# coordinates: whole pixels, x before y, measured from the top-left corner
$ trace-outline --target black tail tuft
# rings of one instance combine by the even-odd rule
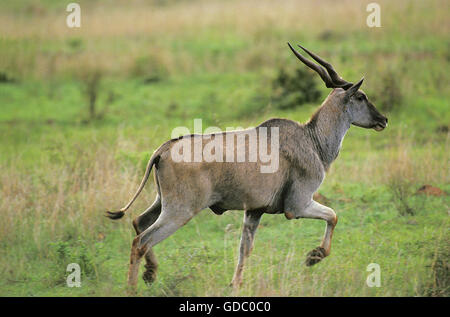
[[[111,219],[115,220],[119,219],[123,217],[125,213],[123,211],[113,212],[107,211],[105,216]]]

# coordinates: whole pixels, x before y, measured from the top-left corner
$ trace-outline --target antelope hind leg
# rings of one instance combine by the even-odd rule
[[[137,235],[138,235],[152,225],[156,221],[159,216],[161,212],[161,200],[158,194],[153,204],[133,221],[133,225],[135,229]],[[146,284],[149,285],[156,279],[156,275],[158,266],[157,260],[152,248],[150,248],[145,254],[145,258],[146,262],[145,266],[146,270],[143,274],[143,278]]]
[[[144,231],[134,238],[130,260],[130,265],[128,277],[128,283],[129,287],[135,289],[137,284],[137,278],[140,262],[142,258],[153,246],[162,241],[174,233],[178,229],[188,222],[199,210],[193,213],[191,209],[183,208],[174,208],[167,206],[163,206],[159,218],[149,227]],[[152,257],[151,253],[148,257]]]

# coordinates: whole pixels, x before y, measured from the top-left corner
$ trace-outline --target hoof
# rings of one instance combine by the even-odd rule
[[[156,271],[152,268],[147,268],[147,270],[143,273],[142,277],[147,286],[150,286],[156,279]]]
[[[306,265],[307,266],[311,266],[319,262],[324,258],[326,257],[326,253],[324,248],[320,247],[318,247],[314,249],[307,254]]]

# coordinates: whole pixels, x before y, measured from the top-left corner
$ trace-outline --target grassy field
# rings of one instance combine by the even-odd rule
[[[0,296],[125,296],[130,246],[135,233],[130,222],[155,199],[155,187],[151,181],[126,217],[116,223],[102,216],[105,210],[122,207],[137,189],[150,154],[180,125],[193,129],[193,118],[202,118],[204,127],[249,127],[275,116],[306,122],[321,101],[281,111],[273,101],[273,82],[281,69],[292,70],[302,67],[286,46],[286,42],[301,43],[330,61],[344,78],[354,82],[365,76],[363,89],[389,119],[389,127],[381,133],[354,127],[348,131],[341,152],[319,191],[338,215],[339,221],[335,231],[331,256],[312,268],[304,265],[306,254],[321,242],[325,222],[307,219],[288,221],[281,215],[264,215],[244,275],[244,286],[236,293],[229,286],[237,260],[243,211],[230,211],[219,217],[207,209],[154,249],[160,265],[158,278],[150,288],[139,278],[138,296],[449,296],[450,221],[449,124],[450,27],[448,1],[377,1],[381,7],[381,28],[366,27],[366,1],[255,1],[81,1],[81,29],[67,28],[65,2],[53,0],[13,0],[0,3]],[[82,273],[80,289],[66,287],[67,264],[80,263]],[[381,287],[367,287],[368,264],[380,264]],[[312,73],[323,100],[329,93],[316,74]],[[435,187],[434,195],[417,190],[425,184]]]

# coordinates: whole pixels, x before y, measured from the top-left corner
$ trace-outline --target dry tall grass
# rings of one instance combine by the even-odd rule
[[[26,243],[26,238],[31,232],[35,243],[39,249],[45,250],[49,238],[54,241],[67,235],[91,237],[101,232],[105,222],[102,216],[106,208],[122,205],[131,195],[142,176],[141,171],[137,171],[135,167],[119,163],[116,158],[117,153],[105,147],[87,150],[80,148],[76,161],[71,158],[74,153],[62,158],[64,163],[56,165],[49,160],[48,164],[43,164],[36,170],[24,173],[18,167],[13,164],[1,167],[2,172],[0,178],[0,207],[2,218],[0,225],[0,241],[5,244]],[[140,202],[136,202],[136,207],[144,209],[145,204],[149,204],[152,195],[144,195]],[[41,237],[41,232],[51,236]],[[147,191],[152,190],[153,186],[148,186]]]
[[[59,164],[52,163],[53,155],[41,157],[49,162],[40,162],[38,169],[24,173],[21,168],[13,163],[1,167],[0,184],[0,209],[2,213],[2,220],[0,224],[0,242],[12,241],[23,234],[16,229],[23,228],[27,233],[31,229],[36,244],[41,248],[45,248],[44,240],[40,238],[40,232],[48,232],[54,237],[67,234],[68,226],[84,235],[99,231],[104,223],[99,215],[108,208],[120,206],[130,198],[141,178],[143,172],[136,166],[118,159],[120,150],[136,150],[137,145],[130,141],[119,140],[115,148],[103,146],[90,148],[78,147],[76,152],[68,151],[57,153]],[[356,156],[356,160],[344,168],[332,168],[327,178],[327,182],[331,183],[340,181],[362,183],[373,185],[388,185],[398,181],[417,187],[423,184],[445,184],[450,182],[448,170],[449,154],[448,140],[443,151],[431,145],[425,145],[420,151],[416,151],[411,140],[398,135],[390,150],[382,151],[369,151],[366,159]],[[143,210],[152,201],[152,194],[144,194],[136,203],[136,210]],[[147,191],[154,192],[154,185],[148,185]]]
[[[334,50],[343,50],[351,54],[352,47],[339,47],[339,39],[344,39],[351,34],[357,34],[367,31],[365,6],[371,1],[323,1],[319,4],[313,1],[302,1],[284,0],[274,6],[273,1],[261,0],[245,1],[198,1],[195,6],[185,2],[168,6],[156,6],[143,1],[119,2],[112,4],[81,2],[82,12],[82,28],[72,30],[65,25],[66,11],[40,9],[41,14],[31,14],[27,11],[11,13],[8,9],[0,11],[0,31],[4,49],[0,53],[0,69],[6,69],[18,76],[35,76],[41,78],[49,74],[65,74],[75,72],[80,66],[94,60],[97,65],[116,74],[132,73],[136,61],[148,54],[164,69],[171,74],[205,71],[248,70],[285,63],[284,57],[279,55],[281,45],[288,40],[300,40],[304,42],[315,38],[335,42]],[[405,33],[412,37],[419,38],[431,33],[445,37],[450,27],[446,14],[449,7],[448,1],[438,0],[434,1],[381,1],[383,27],[375,32],[375,40],[381,43],[387,32]],[[83,44],[80,49],[54,50],[55,43],[64,42],[71,38],[79,39]],[[204,51],[200,57],[190,46],[195,45],[200,33],[203,39],[211,37],[210,47],[204,46]],[[232,56],[223,55],[215,49],[226,46],[233,48]],[[433,18],[420,16],[427,12],[434,12]],[[428,10],[421,10],[425,5]]]
[[[377,149],[376,142],[367,140],[358,144],[366,151],[356,152],[352,152],[350,157],[340,160],[333,165],[327,178],[331,181],[342,181],[359,182],[368,184],[389,185],[393,180],[401,179],[416,186],[423,184],[448,184],[450,181],[450,176],[448,168],[450,160],[450,152],[449,135],[447,135],[446,141],[442,143],[437,143],[432,138],[424,144],[418,143],[411,135],[412,131],[406,127],[399,129],[397,133],[391,133],[385,137],[389,138],[388,146],[382,145],[382,149]],[[342,156],[346,155],[345,142]]]

